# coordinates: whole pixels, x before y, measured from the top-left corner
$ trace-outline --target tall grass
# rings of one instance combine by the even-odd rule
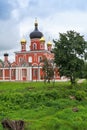
[[[25,126],[25,130],[72,130],[86,130],[87,126],[87,82],[85,82],[81,84],[77,84],[77,85],[72,87],[69,82],[55,82],[55,84],[54,85],[52,81],[49,85],[48,83],[44,84],[43,82],[0,82],[0,121],[4,120],[2,119],[20,120],[20,119],[25,121],[26,122]],[[78,109],[78,112],[74,112],[73,109],[74,107]],[[2,125],[0,125],[0,130],[3,130]],[[69,98],[73,96],[76,97],[73,99]]]

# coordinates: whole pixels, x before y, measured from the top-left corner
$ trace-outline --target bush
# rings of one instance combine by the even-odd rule
[[[78,90],[75,95],[75,96],[77,100],[82,101],[84,98],[85,100],[86,94],[86,92],[82,90]]]

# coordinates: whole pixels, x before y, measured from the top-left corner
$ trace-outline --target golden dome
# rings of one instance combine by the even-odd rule
[[[21,43],[26,43],[26,39],[22,38],[24,39],[21,39]]]
[[[52,43],[50,41],[46,44],[48,45],[52,45]]]
[[[43,37],[41,37],[40,40],[40,42],[45,42],[45,38]]]

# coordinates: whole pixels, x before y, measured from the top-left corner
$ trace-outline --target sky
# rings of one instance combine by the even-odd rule
[[[0,0],[0,59],[4,59],[3,55],[5,54],[3,53],[8,53],[9,55],[9,59],[12,63],[15,59],[14,60],[15,57],[14,52],[19,51],[21,50],[21,46],[20,41],[22,38],[26,38],[27,42],[27,50],[29,50],[29,46],[30,42],[29,34],[34,30],[34,26],[35,18],[37,18],[39,31],[40,30],[43,33],[47,43],[49,40],[52,41],[52,39],[58,39],[59,37],[59,33],[66,33],[66,31],[73,30],[80,33],[80,34],[84,36],[85,40],[87,40],[87,0]]]

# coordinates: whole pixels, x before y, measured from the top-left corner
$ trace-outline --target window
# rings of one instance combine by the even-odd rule
[[[9,77],[10,72],[9,69],[6,69],[5,72],[5,76],[8,77]]]
[[[38,62],[41,62],[42,58],[40,55],[38,58]]]
[[[24,45],[22,45],[22,50],[24,50]]]
[[[33,50],[36,50],[37,48],[37,44],[35,42],[33,45]]]
[[[23,77],[27,76],[27,72],[26,69],[23,69],[22,72],[22,76],[25,76]]]
[[[20,58],[19,56],[19,62],[23,61],[22,60],[21,56]]]
[[[19,63],[23,64],[25,61],[25,59],[21,57],[19,57]]]
[[[34,69],[33,72],[33,76],[36,77],[37,77],[37,69]]]
[[[32,57],[30,57],[32,56],[28,57],[28,62],[31,63],[32,63]]]
[[[42,45],[41,43],[40,48],[43,49],[43,44]]]
[[[13,76],[15,76],[15,69],[12,69],[11,74]]]

